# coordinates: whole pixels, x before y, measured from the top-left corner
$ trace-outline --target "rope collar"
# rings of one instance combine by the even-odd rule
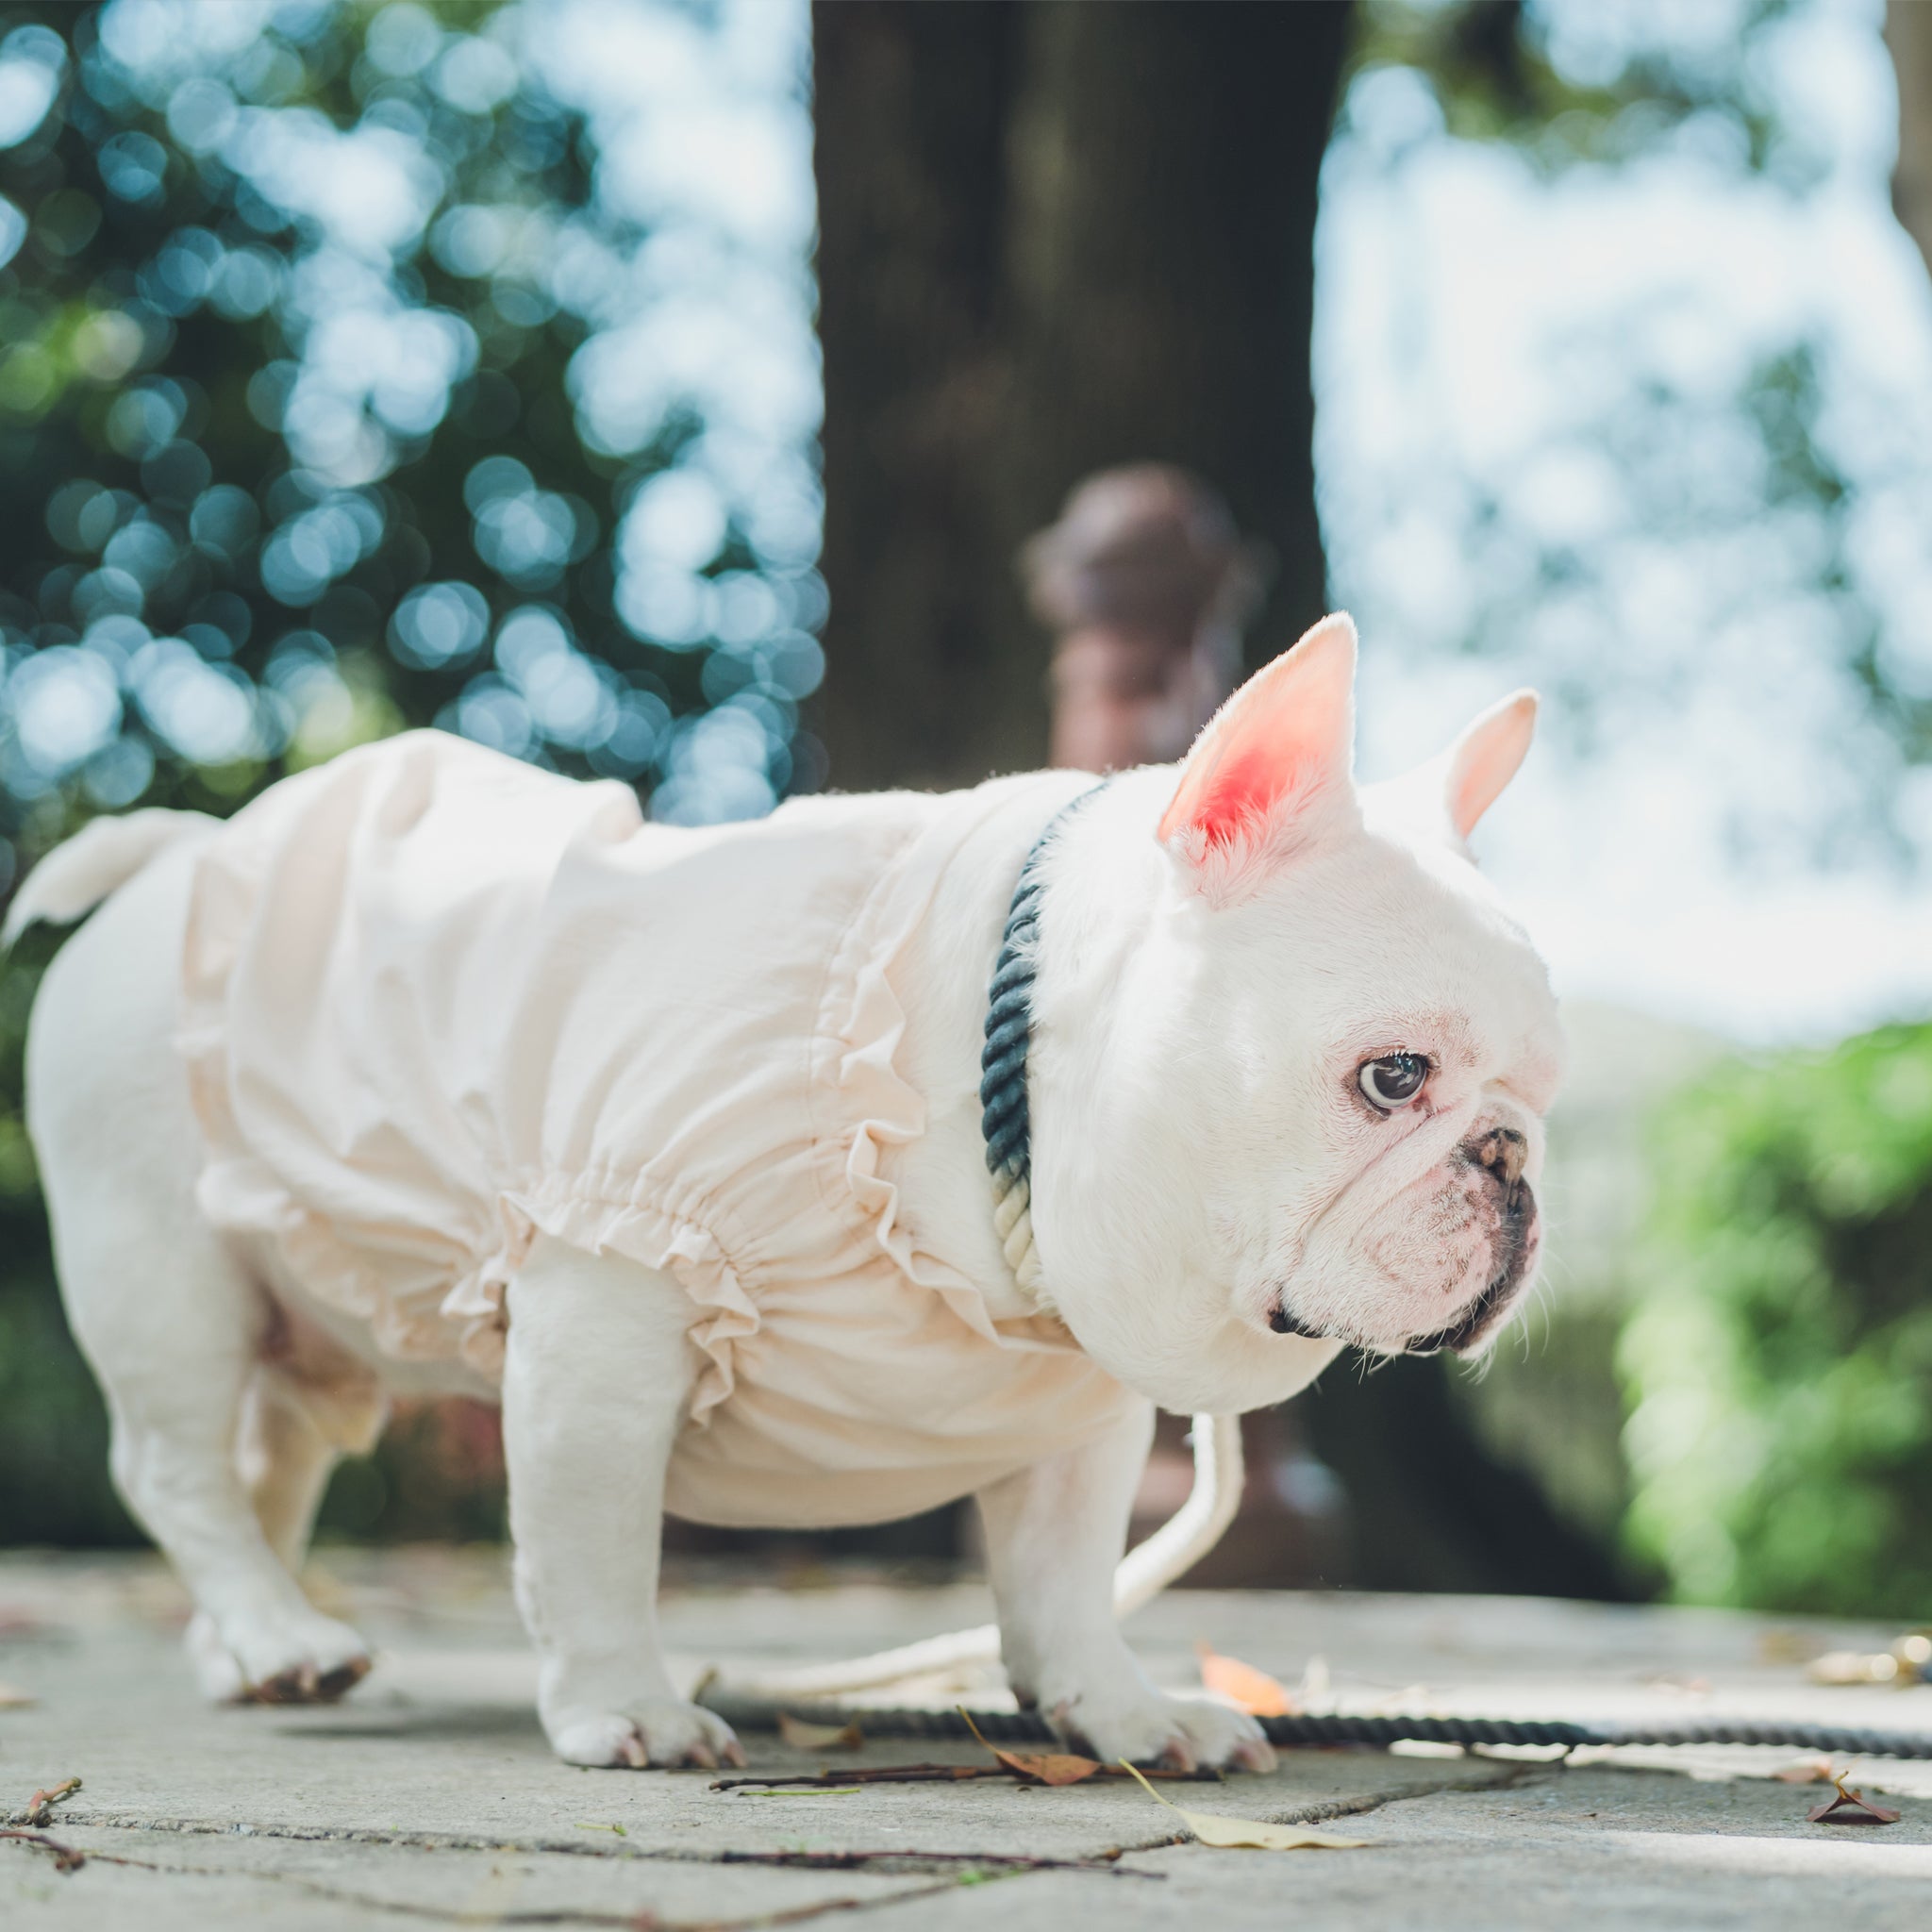
[[[1030,1117],[1027,1088],[1027,1067],[1045,856],[1072,814],[1104,788],[1105,780],[1073,798],[1054,814],[1027,854],[1015,885],[989,991],[980,1090],[983,1138],[995,1197],[994,1219],[1008,1266],[1024,1291],[1039,1298],[1044,1291],[1030,1220]]]

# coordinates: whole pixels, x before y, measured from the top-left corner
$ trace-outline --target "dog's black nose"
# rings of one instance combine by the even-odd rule
[[[1526,1139],[1520,1131],[1498,1127],[1488,1134],[1475,1149],[1476,1160],[1498,1180],[1513,1208],[1528,1153]]]
[[[1269,1323],[1271,1328],[1277,1334],[1291,1334],[1312,1340],[1326,1340],[1321,1332],[1306,1325],[1289,1312],[1284,1301],[1278,1301],[1270,1314]]]

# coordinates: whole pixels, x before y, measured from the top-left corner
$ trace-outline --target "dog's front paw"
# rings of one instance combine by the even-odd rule
[[[1180,1771],[1228,1767],[1263,1773],[1274,1770],[1277,1759],[1258,1723],[1247,1714],[1210,1699],[1167,1695],[1148,1689],[1110,1698],[1106,1692],[1085,1694],[1060,1702],[1052,1711],[1052,1722],[1064,1739],[1105,1761],[1158,1762]]]
[[[204,1612],[196,1615],[187,1632],[186,1644],[202,1693],[212,1702],[280,1704],[332,1702],[345,1694],[372,1668],[368,1647],[354,1629],[313,1611],[288,1618],[244,1620],[223,1624]]]
[[[709,1710],[678,1699],[666,1697],[634,1700],[624,1712],[607,1712],[585,1708],[566,1708],[544,1717],[545,1730],[558,1756],[567,1762],[595,1768],[698,1767],[716,1770],[721,1763],[743,1767],[747,1759],[731,1727]]]

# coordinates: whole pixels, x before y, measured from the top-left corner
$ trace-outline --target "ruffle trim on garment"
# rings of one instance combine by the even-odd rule
[[[490,1323],[494,1326],[497,1374],[501,1369],[504,1297],[508,1278],[538,1231],[581,1251],[600,1256],[614,1254],[675,1278],[700,1312],[688,1334],[706,1359],[692,1393],[689,1421],[704,1427],[711,1410],[729,1399],[736,1385],[735,1344],[758,1331],[761,1321],[738,1269],[710,1227],[671,1208],[641,1201],[615,1202],[576,1177],[554,1175],[526,1190],[514,1190],[505,1197],[505,1211],[524,1228],[519,1251],[478,1271],[473,1294],[467,1282],[458,1284],[441,1306],[445,1316],[463,1320],[466,1351],[475,1324]]]
[[[303,1207],[262,1162],[233,1154],[211,1158],[202,1174],[197,1199],[211,1222],[226,1229],[261,1234],[275,1241],[284,1266],[317,1300],[365,1322],[384,1353],[405,1359],[458,1358],[492,1383],[501,1379],[508,1328],[507,1290],[540,1232],[589,1255],[616,1255],[675,1278],[700,1312],[689,1334],[706,1359],[692,1396],[690,1421],[698,1425],[734,1391],[734,1344],[758,1330],[760,1319],[739,1274],[716,1237],[702,1224],[649,1203],[611,1200],[573,1175],[557,1175],[502,1192],[496,1201],[500,1239],[491,1252],[451,1283],[398,1293],[362,1262],[355,1247],[325,1218]]]
[[[247,1143],[232,1107],[227,991],[253,914],[264,868],[275,860],[272,841],[230,837],[203,854],[184,943],[182,1022],[176,1036],[207,1150],[196,1200],[212,1225],[269,1240],[291,1275],[320,1302],[366,1323],[382,1352],[405,1359],[458,1359],[491,1381],[500,1379],[504,1359],[507,1288],[540,1231],[592,1254],[615,1253],[676,1278],[701,1313],[690,1332],[708,1360],[693,1393],[691,1421],[699,1423],[734,1390],[733,1345],[760,1325],[743,1281],[696,1205],[645,1199],[641,1184],[608,1174],[519,1176],[496,1194],[494,1226],[482,1241],[461,1241],[453,1230],[395,1230],[391,1251],[421,1257],[421,1287],[386,1279],[333,1221],[306,1205]]]
[[[994,1320],[982,1291],[967,1275],[917,1246],[899,1211],[898,1188],[880,1173],[883,1150],[915,1141],[927,1129],[926,1101],[897,1065],[908,1017],[889,976],[925,916],[945,868],[964,841],[957,824],[943,818],[914,841],[912,851],[890,871],[848,929],[829,966],[815,1033],[814,1139],[843,1149],[838,1171],[846,1193],[871,1226],[871,1240],[908,1281],[941,1297],[956,1317],[979,1337],[1006,1348],[1059,1353],[1080,1353],[1072,1334],[1053,1315]],[[1021,810],[1037,818],[1037,803],[1017,791],[1000,799],[993,810]]]
[[[232,1105],[226,989],[246,935],[272,841],[225,839],[204,854],[184,945],[182,1049],[208,1152],[198,1188],[199,1204],[214,1225],[271,1238],[291,1275],[320,1301],[367,1323],[380,1349],[400,1358],[458,1358],[489,1380],[501,1378],[508,1286],[539,1231],[589,1254],[616,1254],[677,1279],[699,1311],[690,1335],[706,1358],[692,1399],[691,1421],[699,1424],[734,1391],[736,1345],[760,1329],[747,1257],[771,1256],[783,1231],[736,1229],[723,1203],[633,1174],[558,1173],[507,1176],[494,1198],[494,1225],[486,1231],[397,1229],[385,1251],[420,1257],[419,1285],[386,1279],[332,1220],[306,1206],[243,1140]],[[996,1320],[972,1279],[917,1245],[901,1217],[897,1187],[881,1173],[883,1150],[912,1142],[926,1129],[926,1103],[897,1064],[908,1018],[888,975],[909,941],[963,836],[956,819],[940,813],[888,867],[828,963],[809,1047],[813,1156],[828,1208],[859,1243],[854,1265],[877,1251],[911,1284],[940,1296],[966,1329],[1003,1349],[1079,1354],[1073,1336],[1051,1315]],[[1017,787],[989,808],[1032,821],[1040,816],[1038,797]]]

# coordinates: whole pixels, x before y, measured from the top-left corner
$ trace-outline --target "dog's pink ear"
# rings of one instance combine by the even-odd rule
[[[1225,861],[1239,852],[1261,853],[1291,817],[1311,800],[1346,789],[1352,771],[1357,633],[1351,618],[1340,613],[1324,618],[1293,646],[1243,684],[1202,731],[1183,764],[1178,787],[1159,824],[1158,837],[1197,866]]]
[[[1466,841],[1480,818],[1514,776],[1529,748],[1534,732],[1539,704],[1538,693],[1526,688],[1507,697],[1473,722],[1447,753],[1445,762],[1444,802],[1457,839]]]

